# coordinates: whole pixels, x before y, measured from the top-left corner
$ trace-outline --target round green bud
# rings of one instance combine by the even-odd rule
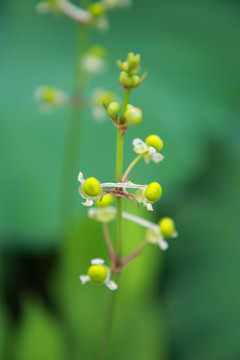
[[[106,194],[100,199],[96,200],[96,202],[95,203],[97,207],[106,207],[110,205],[113,201],[113,196],[110,194]]]
[[[160,199],[162,195],[162,190],[161,185],[157,182],[153,182],[149,184],[145,191],[145,195],[148,200],[152,202],[156,201]]]
[[[133,75],[132,78],[132,86],[135,87],[139,85],[140,81],[140,77],[137,75]]]
[[[100,193],[101,189],[99,181],[95,178],[93,177],[91,177],[87,179],[86,180],[83,184],[83,189],[85,193],[89,196],[94,197],[98,196]]]
[[[128,72],[122,71],[120,74],[119,78],[120,84],[124,87],[131,87],[132,85],[132,76],[127,73]]]
[[[102,16],[104,13],[105,15],[106,10],[104,6],[104,5],[99,2],[95,2],[97,3],[93,3],[88,6],[88,11],[96,18]]]
[[[165,239],[172,237],[175,231],[175,225],[172,219],[168,217],[164,217],[159,221],[159,225],[161,230],[161,232],[164,238],[167,238]]]
[[[155,135],[149,135],[146,139],[145,141],[148,146],[152,146],[153,147],[158,151],[160,151],[163,147],[163,142],[159,136]]]
[[[116,116],[118,113],[120,109],[120,105],[119,103],[114,101],[115,102],[112,102],[108,105],[107,110],[107,114],[108,112],[109,116]]]
[[[128,103],[127,108],[124,114],[124,117],[128,125],[137,125],[141,122],[142,118],[142,110],[139,108],[133,106],[129,104]]]
[[[93,283],[99,284],[103,283],[106,279],[107,275],[107,271],[105,267],[101,265],[93,265],[89,267],[88,271],[88,275]]]

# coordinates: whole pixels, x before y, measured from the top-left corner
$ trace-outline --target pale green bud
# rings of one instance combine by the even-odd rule
[[[116,116],[118,113],[120,109],[120,105],[119,103],[114,101],[115,102],[112,102],[108,105],[107,110],[108,115],[112,117],[112,116]]]
[[[139,66],[140,62],[140,55],[138,54],[134,55],[134,53],[130,52],[129,54],[128,52],[127,61],[130,69],[133,69]]]
[[[142,118],[142,110],[139,108],[133,106],[129,104],[128,103],[127,108],[124,114],[124,117],[128,125],[137,125],[141,122]]]
[[[137,75],[133,75],[132,78],[132,86],[135,87],[139,85],[140,81],[140,77]]]
[[[123,71],[120,74],[119,79],[120,83],[124,88],[127,87],[127,88],[132,86],[132,79],[131,74],[130,76],[127,72]]]

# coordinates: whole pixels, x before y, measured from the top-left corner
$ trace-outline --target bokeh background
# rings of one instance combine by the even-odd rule
[[[154,221],[165,215],[173,217],[180,235],[170,242],[170,249],[163,254],[157,247],[149,246],[143,254],[126,268],[121,279],[111,337],[105,335],[106,317],[112,294],[107,288],[88,285],[82,287],[77,277],[85,272],[92,257],[106,257],[100,225],[87,219],[86,209],[81,206],[77,190],[77,171],[82,170],[86,176],[93,175],[105,182],[114,178],[116,131],[109,121],[102,123],[94,122],[89,108],[85,109],[82,119],[74,184],[76,202],[63,240],[59,233],[58,214],[65,139],[70,111],[67,107],[47,115],[41,114],[32,96],[36,86],[50,84],[72,93],[77,26],[63,17],[37,14],[35,10],[36,1],[0,0],[1,83],[0,88],[0,148],[1,170],[0,202],[1,274],[0,321],[0,358],[4,360],[40,360],[91,359],[100,357],[104,343],[110,344],[109,359],[168,360],[239,360],[240,290],[239,236],[240,170],[239,114],[240,106],[240,2],[236,0],[172,0],[150,1],[136,0],[130,10],[113,12],[109,16],[111,30],[103,35],[94,30],[90,31],[89,44],[100,44],[109,50],[109,68],[106,74],[93,77],[87,85],[86,94],[90,97],[95,87],[110,89],[122,96],[123,92],[118,82],[117,58],[124,59],[129,50],[142,54],[142,68],[149,73],[142,86],[132,93],[131,102],[143,109],[144,119],[140,126],[129,129],[125,142],[124,167],[133,159],[131,140],[136,137],[144,138],[151,133],[158,133],[164,141],[164,160],[159,166],[139,164],[134,171],[134,181],[142,183],[159,180],[163,188],[163,196],[150,216],[146,211],[131,206],[131,210]],[[124,247],[126,253],[144,238],[144,230],[124,222]]]

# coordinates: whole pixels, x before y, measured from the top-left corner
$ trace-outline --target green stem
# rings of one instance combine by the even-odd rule
[[[116,244],[117,262],[121,262],[122,250],[122,238],[121,234],[122,230],[122,201],[121,197],[117,197],[116,200],[116,206],[117,210],[116,219]],[[121,182],[122,178],[123,158],[123,145],[124,141],[123,130],[119,128],[117,130],[117,141],[116,162],[116,182]],[[129,99],[130,94],[130,90],[126,90],[120,116],[120,122],[123,118],[123,115],[126,109]]]
[[[144,153],[140,154],[130,163],[130,164],[124,174],[122,180],[122,182],[125,182],[127,179],[129,174],[133,168],[144,155]]]
[[[72,106],[71,109],[68,125],[65,143],[65,147],[63,159],[62,176],[61,180],[62,180],[60,191],[59,225],[60,232],[63,233],[69,216],[72,212],[74,207],[74,200],[76,192],[76,187],[77,167],[79,155],[79,149],[82,120],[82,114],[83,110],[81,106]],[[88,42],[88,29],[83,27],[79,27],[77,33],[74,72],[73,88],[72,92],[74,97],[82,97],[86,83],[86,74],[84,74],[79,65],[79,58],[86,50]]]

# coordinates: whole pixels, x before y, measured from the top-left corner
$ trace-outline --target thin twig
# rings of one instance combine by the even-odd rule
[[[110,236],[109,229],[107,223],[103,223],[103,230],[105,241],[108,251],[111,261],[112,264],[111,267],[115,267],[116,263],[116,258],[117,260],[116,254],[114,250]]]

